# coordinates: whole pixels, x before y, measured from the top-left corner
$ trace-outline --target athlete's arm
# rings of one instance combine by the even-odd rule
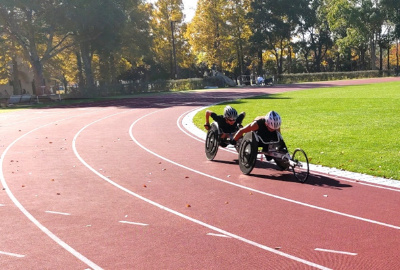
[[[256,121],[253,121],[253,122],[238,130],[236,134],[234,136],[233,140],[236,141],[242,137],[244,133],[245,133],[258,130],[259,127]]]
[[[206,110],[205,119],[206,117],[206,122],[204,126],[206,130],[209,130],[210,127],[209,120],[210,117],[213,112],[209,110]]]

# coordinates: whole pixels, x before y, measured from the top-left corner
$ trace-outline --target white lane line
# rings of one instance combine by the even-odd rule
[[[146,148],[138,142],[134,140],[139,146],[148,152],[162,159],[175,165],[193,172],[213,179],[218,181],[250,191],[256,193],[264,195],[292,203],[323,211],[343,216],[362,221],[399,230],[400,230],[400,226],[398,226],[361,217],[329,209],[305,203],[280,196],[258,190],[228,181],[196,170],[183,165],[168,159]],[[178,120],[178,127],[179,125],[180,117]]]
[[[11,148],[15,144],[20,140],[30,134],[42,128],[70,119],[82,116],[83,114],[78,115],[70,117],[46,124],[31,130],[18,138],[8,145],[1,156],[0,169],[0,177],[1,183],[7,194],[12,201],[19,210],[37,227],[55,242],[78,259],[90,267],[95,270],[103,269],[91,261],[67,244],[58,237],[43,225],[31,214],[24,207],[17,199],[11,191],[5,179],[3,171],[3,164],[6,155]],[[92,113],[89,112],[85,114]]]
[[[340,169],[325,167],[318,165],[310,164],[310,170],[315,174],[326,176],[344,181],[373,187],[397,192],[400,192],[400,181],[372,176],[364,174],[345,171],[340,170]],[[190,110],[184,113],[179,117],[178,122],[183,117],[182,121],[177,123],[180,130],[187,135],[192,138],[200,142],[204,142],[206,137],[206,133],[202,130],[195,126],[192,120],[197,113],[202,110],[218,103],[207,106],[201,107]],[[237,155],[236,150],[232,150],[228,148],[223,148],[219,150],[227,151],[233,153]],[[180,122],[182,125],[186,130],[181,127]]]
[[[330,250],[328,249],[316,248],[315,251],[327,252],[332,253],[347,255],[354,256],[359,255],[356,253],[354,253],[342,251]]]
[[[228,236],[251,245],[270,252],[283,257],[314,267],[318,269],[322,269],[326,270],[330,268],[328,268],[317,264],[294,256],[274,249],[274,248],[269,247],[247,239],[216,227],[201,221],[185,215],[181,213],[171,209],[165,206],[150,200],[120,185],[103,175],[97,171],[86,162],[79,154],[76,148],[76,141],[81,132],[91,125],[95,123],[100,121],[106,118],[102,118],[85,126],[77,133],[72,141],[72,149],[76,156],[81,162],[84,165],[91,171],[99,177],[105,181],[125,192],[156,207],[187,220],[199,225]],[[135,138],[132,133],[133,126],[139,121],[147,116],[156,113],[162,110],[157,110],[143,116],[138,119],[130,126],[129,131],[130,136],[134,142],[144,149]]]
[[[222,234],[211,233],[207,233],[207,235],[212,236],[220,237],[227,238],[231,238],[229,236]]]
[[[144,226],[148,226],[148,224],[135,222],[123,221],[118,221],[121,223],[133,225]]]
[[[25,255],[18,254],[6,252],[0,251],[1,256],[2,255],[5,255],[14,257],[21,258],[25,257]]]
[[[52,211],[46,211],[44,212],[52,214],[63,215],[68,216],[72,214],[68,213],[67,213]]]

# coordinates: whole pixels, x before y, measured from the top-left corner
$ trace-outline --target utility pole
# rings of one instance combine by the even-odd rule
[[[171,21],[171,32],[172,38],[173,60],[173,78],[176,79],[178,78],[177,69],[176,51],[175,45],[174,28],[175,21]]]

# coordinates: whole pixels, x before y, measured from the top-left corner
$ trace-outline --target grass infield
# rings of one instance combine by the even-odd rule
[[[291,153],[297,147],[305,150],[311,163],[375,176],[400,180],[400,140],[397,132],[400,131],[400,81],[375,84],[312,89],[262,96],[246,99],[237,100],[229,103],[239,112],[245,111],[246,115],[243,124],[248,124],[257,116],[264,115],[271,110],[277,111],[282,116],[282,134]],[[203,130],[205,110],[202,110],[194,118],[194,123]],[[226,103],[208,108],[221,115]]]

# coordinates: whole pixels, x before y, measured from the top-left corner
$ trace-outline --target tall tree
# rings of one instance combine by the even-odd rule
[[[269,50],[274,54],[276,62],[277,71],[279,75],[284,72],[284,59],[286,55],[291,55],[291,37],[296,28],[301,22],[308,6],[308,1],[304,0],[283,1],[277,0],[267,0],[263,1],[252,1],[252,11],[248,15],[253,18],[252,28],[253,30],[253,34],[250,40],[255,47],[263,50]]]
[[[328,23],[326,20],[326,7],[323,0],[311,0],[306,8],[309,10],[305,12],[303,18],[303,23],[299,24],[297,33],[300,38],[297,44],[300,49],[299,51],[304,57],[306,69],[309,72],[321,72],[321,64],[326,55],[327,51],[332,47],[333,43],[331,38],[331,34]]]
[[[252,33],[250,27],[251,19],[247,15],[250,10],[250,0],[233,0],[227,2],[223,9],[224,11],[222,17],[226,24],[227,30],[226,45],[225,59],[223,69],[241,74],[245,74],[246,65],[245,64],[245,56],[248,56],[250,52],[249,50],[248,41]]]
[[[5,31],[20,47],[32,66],[34,75],[34,83],[35,87],[34,92],[37,93],[45,84],[43,73],[43,64],[66,48],[71,45],[70,32],[64,32],[61,26],[63,19],[63,8],[62,1],[54,0],[32,0],[28,1],[20,0],[2,0],[0,7],[0,17]]]
[[[223,38],[227,36],[227,28],[221,14],[223,14],[223,10],[226,5],[226,0],[198,0],[197,7],[195,15],[188,27],[187,35],[193,51],[197,58],[198,63],[204,62],[209,68],[214,67],[217,69],[222,70],[223,62],[225,58],[223,55],[227,45]]]
[[[152,50],[155,55],[155,62],[158,62],[165,71],[170,71],[170,78],[177,78],[178,66],[181,59],[177,59],[178,54],[177,51],[177,47],[182,48],[177,44],[183,40],[184,18],[183,11],[183,5],[182,0],[159,0],[155,3],[155,7],[151,22],[151,26],[153,34],[153,45]]]
[[[95,81],[93,67],[93,61],[95,53],[99,56],[105,65],[101,65],[101,72],[104,80],[110,81],[110,72],[115,69],[113,67],[114,64],[112,52],[119,48],[121,34],[125,20],[124,6],[125,0],[70,0],[65,3],[64,7],[68,21],[64,24],[64,28],[74,33],[74,37],[75,41],[78,45],[78,51],[76,52],[78,67],[80,70],[81,85],[91,92],[90,95],[95,94],[89,89],[94,89]],[[111,68],[109,70],[107,64],[111,64]]]
[[[384,20],[384,17],[380,11],[379,1],[371,0],[328,0],[328,12],[327,17],[331,30],[334,31],[337,37],[336,41],[338,46],[342,52],[349,49],[356,50],[360,60],[359,63],[361,69],[375,69],[376,61],[376,50],[377,36],[381,31]],[[368,68],[366,54],[369,49],[370,55],[370,64]]]

